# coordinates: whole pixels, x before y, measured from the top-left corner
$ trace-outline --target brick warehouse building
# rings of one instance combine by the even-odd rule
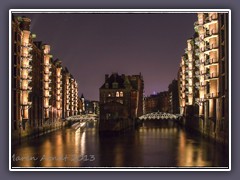
[[[144,86],[143,79],[142,75],[130,75],[132,76],[121,74],[123,75],[118,75],[118,73],[114,73],[110,76],[105,74],[105,80],[104,84],[100,88],[100,124],[106,121],[108,124],[112,120],[121,118],[126,120],[130,118],[128,125],[131,125],[130,121],[135,119],[143,114],[143,92]]]
[[[11,115],[12,119],[11,125],[12,137],[13,141],[20,140],[25,137],[38,135],[42,133],[51,131],[62,126],[62,119],[72,115],[77,114],[78,106],[78,86],[72,74],[70,80],[72,84],[71,89],[67,94],[64,90],[68,84],[66,80],[63,80],[63,77],[67,76],[68,72],[64,71],[60,60],[54,60],[50,52],[50,46],[42,43],[43,42],[34,42],[35,35],[30,30],[31,20],[26,17],[18,17],[12,16],[12,87],[11,91],[12,97],[11,101],[12,107]],[[71,99],[69,106],[64,105],[63,99],[67,99],[67,98]],[[68,109],[72,109],[72,114],[65,115]]]
[[[229,101],[229,93],[228,50],[228,13],[212,13],[198,13],[198,19],[194,24],[195,33],[193,37],[187,40],[187,48],[185,49],[185,53],[182,57],[178,76],[179,78],[179,90],[180,112],[187,117],[186,125],[193,128],[207,136],[212,138],[220,142],[227,144],[228,142],[229,126],[228,128],[229,120],[229,111],[228,107]]]

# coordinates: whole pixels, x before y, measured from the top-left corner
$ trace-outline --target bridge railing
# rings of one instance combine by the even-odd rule
[[[152,113],[146,114],[139,117],[140,120],[144,120],[157,119],[159,120],[164,119],[176,119],[176,120],[180,118],[182,116],[178,114],[165,113],[163,112],[154,112]]]
[[[81,120],[85,121],[90,120],[97,120],[98,118],[98,116],[94,114],[88,115],[90,114],[86,115],[79,115],[71,116],[65,119],[68,121],[72,121]]]

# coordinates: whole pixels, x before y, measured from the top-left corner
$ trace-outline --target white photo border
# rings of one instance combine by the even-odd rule
[[[229,9],[10,9],[9,12],[9,171],[231,171],[231,10]],[[142,13],[198,13],[200,12],[211,12],[224,13],[228,13],[229,24],[228,35],[228,55],[229,65],[228,69],[229,81],[229,107],[228,105],[229,111],[229,166],[225,168],[226,167],[166,167],[168,168],[162,167],[122,167],[124,168],[110,167],[105,168],[103,167],[85,167],[87,168],[81,167],[50,167],[52,168],[44,167],[19,167],[13,168],[11,162],[11,130],[11,111],[12,107],[11,102],[11,90],[12,78],[11,74],[12,68],[12,36],[12,13],[23,13],[27,14],[34,13],[70,13],[68,14],[75,13]]]

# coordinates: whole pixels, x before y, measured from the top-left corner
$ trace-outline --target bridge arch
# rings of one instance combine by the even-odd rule
[[[141,120],[165,120],[163,119],[167,120],[169,119],[170,121],[170,119],[174,120],[178,120],[179,119],[181,115],[168,113],[162,112],[153,112],[151,113],[150,113],[143,115],[138,118]]]

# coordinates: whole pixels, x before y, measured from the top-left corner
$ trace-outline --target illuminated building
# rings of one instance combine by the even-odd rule
[[[63,94],[62,105],[63,109],[62,111],[63,119],[64,119],[70,116],[70,74],[67,68],[65,67],[63,70]]]
[[[198,13],[198,20],[194,23],[195,33],[194,37],[188,40],[186,52],[182,57],[180,65],[179,76],[179,90],[180,112],[186,116],[194,116],[198,119],[190,120],[189,124],[196,129],[200,131],[204,134],[222,142],[227,142],[228,140],[228,84],[228,13],[212,13]]]
[[[62,119],[62,96],[63,98],[62,89],[62,68],[61,61],[57,59],[55,61],[51,60],[51,79],[51,88],[50,95],[51,93],[50,101],[50,105],[51,107],[49,109],[50,113],[50,117],[51,121],[49,123],[53,125],[57,123],[59,123],[60,119]]]
[[[43,88],[44,81],[42,81],[43,67],[43,59],[42,42],[35,42],[31,45],[33,45],[32,56],[33,56],[32,67],[32,80],[31,84],[32,86],[32,90],[30,98],[31,98],[32,104],[30,111],[30,117],[29,121],[31,126],[31,129],[35,131],[39,131],[39,128],[42,128],[45,122],[43,118],[44,115],[42,110],[43,108]]]
[[[31,19],[24,17],[17,17],[13,16],[12,19],[12,91],[11,89],[12,97],[12,128],[12,140],[21,140],[22,137],[35,136],[55,129],[62,126],[62,119],[66,118],[71,115],[78,115],[78,86],[76,81],[71,74],[62,67],[60,60],[53,60],[50,50],[50,45],[42,44],[42,42],[32,42],[36,35],[30,32]]]
[[[78,85],[76,81],[72,75],[68,70],[67,68],[64,68],[62,72],[63,73],[62,76],[63,81],[62,92],[63,97],[62,98],[62,117],[65,118],[79,114],[79,104],[78,89]]]
[[[72,116],[77,115],[78,111],[78,91],[77,87],[78,87],[76,80],[74,79],[72,75],[70,75],[69,84],[70,82],[70,104],[69,109],[70,107],[70,116]]]
[[[50,58],[53,57],[49,54],[50,52],[50,46],[48,45],[43,45],[43,67],[44,65],[43,72],[43,98],[44,106],[43,104],[44,112],[44,117],[45,121],[48,121],[50,117],[49,113],[50,105],[50,100],[51,94],[50,96],[51,86],[50,88],[51,80],[50,78],[51,74],[51,70],[50,72],[51,67]]]
[[[32,68],[31,62],[32,60],[32,56],[31,52],[32,48],[32,35],[30,31],[30,27],[31,19],[24,17],[17,17],[19,18],[13,16],[12,23],[12,130],[17,133],[20,133],[20,136],[24,136],[23,130],[27,129],[29,118],[29,113],[32,103],[30,99],[30,94],[32,90],[31,82],[32,80],[32,74],[31,76]]]

